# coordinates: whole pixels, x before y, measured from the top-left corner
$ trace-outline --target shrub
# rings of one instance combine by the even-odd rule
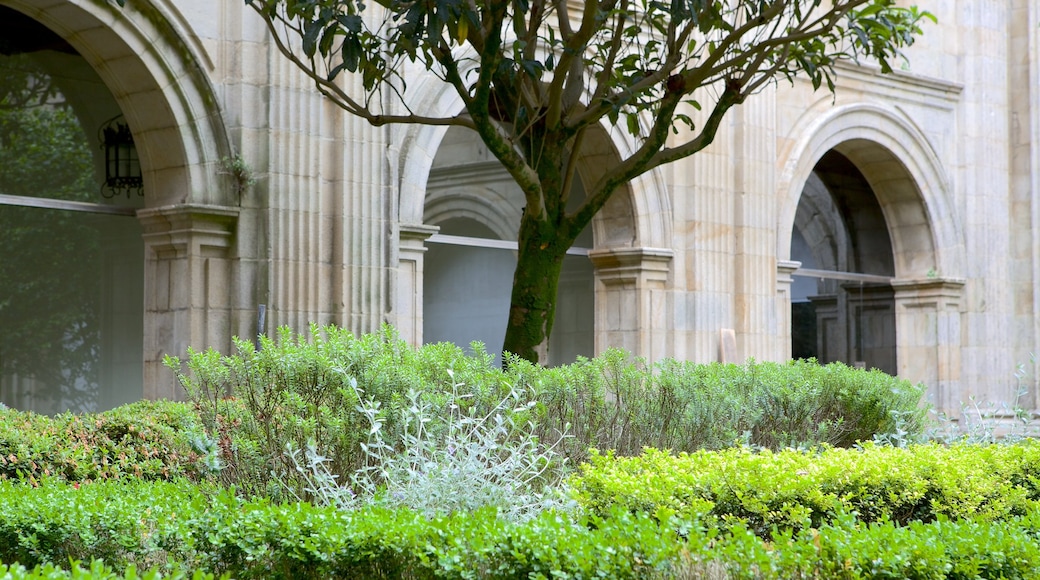
[[[1040,505],[1040,443],[1027,442],[1018,445],[962,446],[917,445],[904,448],[881,447],[867,444],[862,449],[829,449],[810,451],[755,452],[746,448],[673,455],[648,448],[640,457],[623,458],[595,453],[570,482],[581,504],[595,513],[607,513],[617,505],[634,512],[677,514],[686,519],[728,526],[740,523],[762,536],[770,536],[775,530],[816,528],[846,512],[865,522],[891,521],[900,525],[950,518],[1000,521],[1034,512]]]
[[[996,521],[938,519],[901,526],[888,519],[868,524],[846,513],[812,528],[780,531],[766,542],[739,521],[723,530],[708,524],[612,509],[600,515],[582,516],[547,512],[523,523],[508,523],[487,510],[429,519],[411,510],[372,508],[351,512],[299,503],[274,504],[267,500],[246,501],[227,493],[216,493],[190,485],[159,482],[102,482],[74,487],[49,480],[37,488],[0,481],[0,527],[6,534],[0,543],[0,560],[12,566],[11,554],[28,554],[35,559],[21,565],[46,567],[39,557],[54,563],[105,558],[99,577],[116,577],[129,566],[182,578],[182,571],[194,570],[197,578],[217,573],[236,578],[504,578],[922,578],[1034,578],[1040,566],[1040,511]],[[70,578],[52,567],[45,578]],[[97,546],[104,546],[104,555],[91,556]],[[97,538],[119,539],[98,543]]]
[[[130,477],[149,479],[168,479],[177,477],[200,478],[207,473],[203,453],[191,443],[203,434],[192,408],[181,403],[142,401],[102,413],[77,415],[69,413],[51,417],[0,407],[0,479],[23,479],[34,482],[44,477],[58,477],[70,481],[84,481]]]
[[[215,576],[201,571],[189,572],[177,567],[164,572],[154,568],[143,572],[138,572],[135,566],[131,566],[121,573],[115,571],[100,560],[95,560],[85,567],[79,561],[74,561],[67,570],[51,564],[42,565],[29,569],[17,564],[9,566],[0,564],[0,578],[7,580],[165,580],[212,580]]]
[[[861,371],[836,363],[824,366],[802,360],[786,364],[749,362],[745,365],[697,364],[666,360],[651,367],[619,350],[557,368],[544,368],[513,357],[503,370],[493,367],[491,358],[475,344],[476,355],[468,356],[452,344],[435,344],[413,350],[390,329],[358,337],[338,328],[312,326],[308,335],[295,335],[283,327],[275,339],[262,338],[259,350],[251,342],[235,340],[236,354],[224,356],[214,351],[190,352],[184,369],[181,360],[168,359],[198,410],[210,438],[217,443],[226,465],[221,480],[251,494],[312,499],[285,448],[305,449],[315,441],[325,469],[342,481],[373,464],[361,447],[371,426],[361,408],[361,397],[379,405],[383,442],[400,453],[408,449],[405,423],[409,392],[419,392],[428,406],[429,429],[442,432],[450,423],[454,404],[463,415],[492,416],[497,404],[516,390],[537,404],[512,419],[518,427],[533,422],[533,434],[539,441],[557,441],[562,433],[570,435],[557,449],[574,465],[586,459],[589,447],[615,450],[618,455],[638,454],[645,445],[682,451],[723,448],[741,444],[773,448],[814,446],[823,443],[842,447],[890,433],[913,438],[920,434],[926,410],[919,406],[922,389],[875,371]]]
[[[322,503],[349,509],[371,504],[393,507],[405,506],[424,514],[427,518],[487,508],[496,509],[499,515],[511,521],[527,520],[548,509],[564,509],[568,503],[560,486],[565,460],[554,451],[563,437],[551,446],[542,445],[531,433],[531,424],[517,424],[517,418],[524,416],[536,403],[526,402],[523,391],[513,390],[485,415],[462,411],[461,383],[454,383],[446,401],[449,410],[444,425],[439,425],[429,403],[421,392],[409,391],[402,414],[403,450],[398,450],[384,438],[384,421],[377,402],[369,400],[358,407],[369,421],[368,439],[361,447],[372,463],[350,476],[350,486],[337,482],[338,477],[327,469],[328,458],[321,457],[313,446],[309,446],[301,459],[299,450],[291,450],[290,455],[308,484],[307,490]]]
[[[447,369],[466,377],[464,411],[472,407],[487,411],[510,389],[487,357],[467,357],[454,345],[433,345],[416,350],[401,341],[391,329],[359,337],[339,328],[312,326],[308,335],[296,335],[282,327],[276,340],[263,337],[258,350],[251,342],[235,339],[236,353],[226,357],[215,351],[189,352],[184,373],[181,361],[168,356],[166,364],[174,370],[197,409],[211,438],[217,441],[226,465],[220,476],[225,484],[234,484],[247,494],[311,499],[285,448],[304,449],[314,441],[329,473],[345,478],[367,466],[369,458],[361,449],[370,428],[357,393],[380,407],[384,439],[398,450],[404,449],[402,414],[408,391],[422,392],[440,418],[446,414],[446,394],[452,390]]]
[[[725,448],[740,444],[776,449],[788,447],[809,448],[821,443],[844,448],[873,437],[902,431],[905,437],[917,438],[924,429],[927,409],[920,405],[923,389],[875,370],[865,371],[834,363],[822,366],[812,361],[793,361],[788,363],[700,364],[666,359],[650,367],[621,351],[611,350],[600,357],[555,369],[543,369],[517,360],[509,365],[516,382],[530,382],[546,407],[538,426],[550,433],[567,422],[574,426],[567,456],[580,463],[587,448],[612,449],[619,455],[636,455],[646,446],[683,451]]]

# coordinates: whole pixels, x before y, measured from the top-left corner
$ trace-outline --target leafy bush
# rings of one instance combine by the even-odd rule
[[[189,406],[179,403],[143,401],[102,413],[77,415],[68,413],[52,417],[0,407],[0,479],[25,479],[32,483],[43,477],[59,477],[69,481],[85,481],[131,477],[149,479],[168,479],[178,477],[201,478],[209,471],[204,463],[205,454],[197,442],[203,433],[196,416]]]
[[[843,447],[887,433],[916,438],[921,432],[926,410],[919,406],[922,389],[875,371],[860,371],[837,363],[824,366],[802,361],[785,364],[749,362],[745,365],[697,364],[665,360],[651,367],[619,350],[559,368],[544,368],[513,357],[503,370],[493,367],[492,358],[475,345],[477,355],[468,356],[452,344],[435,344],[413,350],[390,329],[358,337],[339,328],[312,326],[308,335],[295,335],[283,327],[276,339],[262,338],[259,350],[249,341],[235,340],[236,354],[224,356],[214,351],[190,352],[186,362],[168,359],[197,408],[210,439],[216,442],[225,464],[220,478],[249,494],[314,499],[285,446],[301,450],[314,441],[324,469],[342,482],[375,464],[362,447],[371,426],[357,393],[379,406],[382,442],[400,453],[408,453],[407,426],[408,392],[419,392],[428,407],[429,429],[442,433],[456,411],[466,416],[494,416],[496,406],[512,392],[522,392],[535,406],[518,405],[523,416],[501,415],[517,426],[533,424],[532,434],[542,442],[555,442],[565,432],[569,437],[556,449],[574,465],[586,460],[589,447],[615,450],[618,455],[638,454],[645,445],[682,451],[726,448],[740,443],[772,448],[813,446],[822,443]]]
[[[286,455],[286,448],[303,449],[315,441],[318,453],[329,460],[323,466],[332,474],[345,478],[367,466],[370,459],[361,448],[370,427],[358,394],[380,407],[384,439],[398,450],[403,449],[404,427],[401,414],[409,391],[422,392],[441,418],[447,413],[446,398],[453,387],[447,369],[476,380],[465,382],[464,412],[474,408],[488,411],[511,389],[486,357],[467,357],[454,345],[435,345],[414,351],[391,330],[359,337],[332,326],[320,328],[313,324],[308,335],[296,335],[282,327],[276,340],[263,337],[258,350],[250,341],[235,340],[236,354],[225,357],[213,350],[189,353],[186,372],[182,372],[181,361],[168,356],[166,364],[174,370],[198,410],[208,433],[218,444],[226,466],[221,475],[223,483],[236,485],[247,494],[311,499],[292,459]]]
[[[821,443],[844,448],[880,435],[902,433],[904,437],[917,438],[924,429],[927,410],[920,403],[924,389],[876,370],[865,371],[834,363],[822,366],[812,361],[792,361],[787,363],[699,364],[666,359],[650,367],[615,349],[599,357],[556,369],[543,369],[516,359],[509,366],[514,383],[528,382],[535,388],[538,400],[545,405],[539,428],[551,433],[567,422],[574,427],[567,455],[579,464],[590,447],[613,450],[619,455],[636,455],[646,446],[683,451],[726,448],[739,444],[776,449],[788,447],[810,448]]]
[[[131,566],[121,573],[115,571],[100,560],[94,560],[88,567],[84,567],[80,562],[74,561],[67,570],[51,564],[37,566],[32,569],[28,569],[18,564],[7,566],[0,563],[0,578],[7,580],[163,580],[182,580],[186,579],[197,580],[212,580],[215,576],[201,571],[190,573],[176,567],[164,573],[155,568],[139,573],[135,567]]]
[[[634,512],[678,514],[683,518],[726,527],[738,523],[765,537],[777,530],[816,528],[846,512],[865,522],[891,521],[899,525],[950,518],[1000,521],[1036,511],[1040,504],[1040,443],[1026,442],[1018,445],[958,446],[921,445],[904,448],[881,447],[869,444],[860,449],[828,449],[812,451],[755,452],[746,448],[672,455],[648,448],[641,457],[622,458],[595,453],[570,482],[581,504],[595,513],[607,513],[617,505]]]
[[[377,402],[368,400],[358,408],[369,421],[368,439],[361,447],[372,463],[350,476],[351,488],[337,482],[338,476],[327,470],[328,459],[320,456],[314,447],[308,447],[301,460],[299,450],[291,450],[290,455],[308,484],[307,490],[323,503],[349,509],[371,504],[393,507],[404,506],[418,511],[429,518],[457,512],[493,508],[509,521],[523,521],[549,509],[563,509],[568,503],[560,486],[565,460],[553,450],[563,438],[547,448],[530,433],[532,426],[517,423],[536,403],[523,401],[524,393],[514,389],[487,414],[464,413],[461,409],[464,400],[459,392],[460,384],[454,383],[446,402],[449,410],[444,425],[438,424],[429,403],[421,393],[409,391],[403,415],[403,450],[399,450],[384,439],[384,422]]]
[[[866,524],[847,512],[812,528],[779,531],[767,542],[739,521],[725,529],[699,522],[612,509],[600,515],[583,516],[546,512],[524,523],[508,523],[489,510],[428,519],[411,510],[370,508],[352,512],[302,503],[274,504],[267,500],[246,501],[229,493],[215,493],[192,485],[161,482],[101,482],[78,487],[49,481],[37,488],[0,481],[0,561],[35,566],[77,559],[106,561],[98,577],[116,577],[129,566],[180,577],[182,571],[195,570],[197,578],[219,573],[236,578],[701,578],[1033,578],[1040,567],[1040,512],[993,521],[939,519],[900,526],[888,519]],[[89,577],[63,575],[52,567],[44,578]]]

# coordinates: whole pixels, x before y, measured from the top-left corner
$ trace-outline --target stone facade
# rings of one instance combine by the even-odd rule
[[[871,65],[841,65],[834,96],[800,81],[771,86],[732,112],[709,150],[636,179],[597,218],[575,255],[571,304],[590,308],[562,325],[575,354],[591,354],[616,345],[650,360],[671,357],[700,361],[782,360],[792,356],[792,344],[811,355],[884,368],[928,385],[933,403],[953,413],[967,397],[1011,403],[1019,396],[1014,371],[1040,349],[1040,7],[1034,0],[937,0],[924,6],[939,18],[911,50],[903,70],[882,77]],[[441,248],[474,245],[508,254],[516,193],[474,136],[423,126],[371,127],[325,102],[272,45],[261,22],[241,1],[147,0],[119,9],[105,0],[0,0],[1,6],[35,19],[65,40],[96,72],[133,131],[144,175],[144,200],[135,215],[143,232],[143,397],[179,397],[172,374],[161,365],[162,356],[210,346],[227,351],[232,334],[245,337],[283,325],[303,330],[309,322],[335,323],[361,333],[392,323],[412,343],[422,343],[447,288],[480,282],[480,273],[462,268],[448,280],[426,266]],[[444,114],[460,108],[453,95],[417,73],[410,86],[415,112]],[[632,147],[622,132],[606,127],[585,157],[584,178]],[[222,161],[238,154],[256,171],[257,183],[241,189]],[[1021,403],[1037,408],[1037,382],[1030,378]],[[435,258],[457,261],[473,255],[460,251]],[[260,304],[266,308],[266,328],[257,328]]]

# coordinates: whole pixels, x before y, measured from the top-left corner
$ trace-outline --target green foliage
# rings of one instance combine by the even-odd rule
[[[124,567],[131,564],[150,568],[165,557],[168,550],[185,537],[183,514],[204,510],[207,502],[204,491],[186,483],[148,482],[132,480],[69,484],[46,478],[36,487],[10,481],[0,481],[0,562],[19,563],[29,566],[78,560],[104,559],[109,565]]]
[[[361,446],[371,463],[350,476],[351,488],[340,485],[325,466],[328,461],[309,446],[302,461],[297,449],[290,452],[299,472],[307,479],[308,489],[324,503],[348,509],[371,504],[392,507],[406,506],[423,514],[426,518],[490,508],[509,521],[526,521],[549,509],[561,510],[568,505],[559,481],[565,460],[554,451],[557,443],[547,447],[531,434],[532,424],[517,424],[517,418],[524,417],[536,403],[532,401],[525,402],[525,392],[513,389],[487,413],[463,412],[462,384],[454,382],[445,404],[448,408],[446,417],[437,417],[426,396],[411,390],[401,414],[403,424],[401,450],[385,440],[379,403],[367,400],[360,406],[369,423],[368,440]]]
[[[810,361],[793,361],[788,363],[704,364],[664,360],[650,367],[618,350],[610,350],[598,358],[554,369],[543,369],[515,359],[508,364],[513,381],[531,383],[544,407],[538,423],[543,432],[551,433],[570,423],[574,437],[566,442],[568,455],[574,462],[582,462],[589,447],[613,450],[620,455],[636,455],[646,446],[683,451],[725,448],[740,444],[777,449],[788,447],[808,448],[821,444],[844,447],[900,430],[908,437],[918,437],[924,429],[927,410],[919,405],[924,389],[875,370],[867,372],[836,363],[822,366]]]
[[[215,577],[211,574],[199,571],[190,573],[176,566],[164,572],[154,568],[139,573],[134,565],[129,567],[123,572],[116,572],[100,560],[93,560],[87,568],[77,561],[73,561],[68,569],[64,569],[49,563],[37,566],[30,570],[19,564],[8,566],[0,564],[0,576],[6,580],[163,580],[211,580]]]
[[[235,154],[234,156],[221,158],[219,173],[230,177],[232,181],[235,192],[239,199],[256,183],[256,177],[253,170],[240,154]]]
[[[150,576],[207,578],[214,573],[236,578],[461,578],[766,578],[1034,578],[1040,566],[1040,511],[993,521],[942,518],[900,526],[889,520],[867,523],[843,513],[817,527],[779,531],[767,542],[738,520],[726,529],[674,517],[663,518],[616,509],[592,517],[548,512],[523,523],[508,523],[487,510],[430,519],[410,510],[364,509],[353,513],[301,503],[274,504],[267,501],[251,501],[182,483],[149,482],[103,482],[75,487],[49,480],[37,488],[0,481],[0,560],[11,567],[0,569],[16,578],[86,578],[85,572],[63,573],[54,564],[78,560],[95,562],[90,567],[102,578],[135,578],[128,569],[151,570]],[[20,566],[40,566],[35,576],[25,576]]]
[[[845,514],[854,514],[861,522],[928,523],[947,518],[997,522],[1037,511],[1040,499],[1040,444],[1025,442],[1019,445],[917,445],[899,449],[868,444],[859,449],[821,449],[810,451],[755,452],[747,448],[674,455],[648,448],[642,456],[625,458],[594,453],[570,483],[582,505],[596,513],[606,513],[616,506],[665,516],[678,513],[682,518],[726,527],[738,524],[766,537],[780,530],[814,529]]]
[[[803,361],[784,364],[750,362],[744,365],[698,364],[664,361],[650,368],[619,350],[559,368],[547,369],[513,357],[504,371],[494,367],[483,351],[469,357],[452,344],[438,344],[412,349],[390,330],[358,337],[338,328],[314,326],[305,336],[281,328],[277,340],[262,338],[259,351],[249,342],[236,340],[236,353],[225,357],[215,351],[190,352],[184,370],[179,359],[168,359],[198,410],[209,439],[216,443],[225,466],[219,477],[248,494],[314,499],[285,448],[304,450],[314,441],[323,469],[343,483],[381,462],[363,450],[375,428],[387,450],[379,453],[384,459],[400,452],[428,458],[434,450],[422,447],[415,438],[415,405],[421,400],[425,426],[438,442],[463,417],[499,418],[511,444],[524,448],[529,435],[542,442],[558,442],[556,449],[574,466],[585,460],[589,447],[614,450],[621,455],[638,454],[645,445],[684,451],[724,448],[739,444],[776,448],[813,446],[823,443],[842,447],[898,430],[916,436],[922,429],[925,410],[918,406],[922,389],[875,371],[866,372],[837,364],[822,366]],[[485,440],[484,433],[468,442]]]
[[[937,413],[924,435],[927,439],[949,443],[956,442],[981,443],[1014,442],[1030,437],[1035,438],[1040,435],[1040,431],[1035,412],[1031,410],[1030,395],[1034,381],[1031,369],[1036,368],[1035,356],[1031,355],[1028,367],[1025,362],[1018,365],[1014,374],[1016,382],[1013,401],[998,403],[980,400],[970,395],[966,401],[962,401],[959,416],[952,418],[944,413]]]
[[[639,114],[664,112],[665,126],[693,121],[675,118],[667,106],[673,98],[689,99],[696,89],[726,79],[725,91],[735,91],[740,100],[769,79],[806,75],[817,88],[825,83],[833,91],[832,68],[838,60],[866,58],[876,60],[884,72],[891,72],[890,60],[900,56],[900,49],[912,44],[924,19],[935,20],[933,15],[886,0],[841,0],[821,12],[820,2],[660,2],[649,0],[621,5],[612,3],[583,6],[582,14],[574,14],[554,3],[538,0],[474,4],[450,0],[418,4],[400,0],[386,1],[378,13],[360,0],[246,0],[269,24],[287,56],[317,80],[319,88],[351,112],[364,115],[373,105],[372,96],[392,85],[402,94],[408,90],[403,78],[405,62],[417,62],[458,92],[475,117],[486,114],[485,90],[500,104],[516,105],[496,112],[526,122],[515,130],[521,135],[533,128],[533,111],[568,84],[585,84],[586,103],[568,103],[563,118],[585,123],[606,116],[615,124],[620,114],[635,120]],[[358,75],[366,95],[350,98],[326,85],[345,71]],[[476,64],[484,70],[465,83],[466,69]],[[627,124],[634,137],[648,138],[635,122]],[[289,48],[289,39],[299,40],[302,55]]]
[[[189,352],[186,372],[181,372],[181,362],[169,357],[166,364],[175,370],[199,412],[209,437],[216,441],[226,465],[220,476],[225,483],[237,485],[246,494],[311,498],[293,462],[285,452],[287,448],[302,449],[317,441],[317,453],[329,460],[323,465],[333,474],[345,478],[368,465],[369,458],[362,449],[371,427],[358,394],[363,392],[366,404],[379,405],[381,426],[386,443],[402,451],[404,427],[401,415],[409,391],[421,392],[440,417],[445,417],[447,396],[453,388],[445,369],[476,379],[501,381],[501,374],[493,370],[487,357],[467,357],[453,345],[435,345],[414,351],[390,331],[358,337],[338,328],[312,326],[309,334],[296,336],[283,327],[276,340],[262,337],[259,351],[249,341],[235,340],[236,354],[224,357],[215,351]],[[488,409],[510,390],[505,384],[478,382],[467,383],[460,397],[463,412]]]
[[[143,401],[98,414],[75,414],[67,413],[52,417],[0,407],[0,479],[21,480],[34,484],[46,477],[59,478],[72,482],[127,478],[166,479],[181,477],[200,479],[209,471],[201,460],[206,459],[191,442],[203,434],[191,409],[183,404],[160,401]]]

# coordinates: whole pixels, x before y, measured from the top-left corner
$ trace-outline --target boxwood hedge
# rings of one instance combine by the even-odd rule
[[[944,518],[1001,521],[1035,512],[1040,504],[1040,442],[1028,440],[1015,445],[927,444],[898,448],[868,444],[853,449],[823,448],[810,451],[785,450],[777,452],[744,448],[675,455],[650,448],[637,458],[595,453],[569,481],[581,504],[594,513],[606,513],[618,506],[634,512],[677,514],[686,519],[725,526],[738,522],[765,537],[777,530],[817,528],[844,513],[854,514],[859,521],[906,525],[912,522],[933,522]]]
[[[1040,511],[1037,507],[1037,444],[1009,446],[921,446],[904,449],[872,447],[848,450],[761,452],[733,450],[673,457],[652,450],[637,458],[610,458],[600,455],[574,479],[578,495],[592,508],[584,514],[546,513],[524,524],[507,523],[489,510],[428,519],[412,511],[373,509],[345,511],[305,504],[243,499],[233,492],[184,481],[165,482],[125,479],[72,484],[48,477],[33,486],[11,481],[0,481],[0,562],[32,567],[81,560],[118,579],[130,567],[184,578],[189,572],[243,578],[1036,578],[1040,569]],[[46,577],[18,569],[11,577],[66,578],[52,568]]]
[[[25,479],[31,482],[46,477],[56,477],[71,481],[87,481],[128,477],[148,479],[167,479],[179,477],[198,479],[205,476],[209,470],[204,462],[197,439],[204,436],[198,417],[190,405],[165,401],[141,401],[99,414],[61,414],[53,417],[20,411],[0,405],[0,479]]]

